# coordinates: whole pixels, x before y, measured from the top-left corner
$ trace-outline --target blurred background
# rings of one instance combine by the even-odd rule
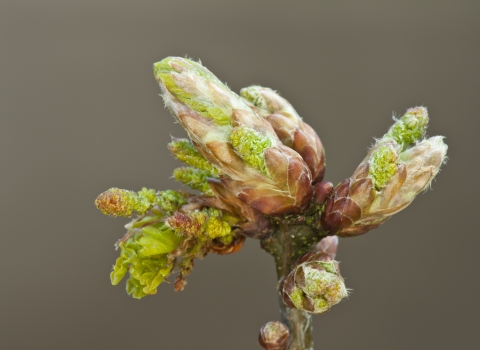
[[[381,137],[392,123],[391,114],[401,115],[410,106],[425,105],[430,113],[429,135],[446,135],[450,159],[428,191],[378,229],[358,238],[341,239],[338,256],[351,296],[324,315],[314,316],[315,349],[478,349],[480,340],[478,197],[480,105],[480,1],[281,1],[277,0],[209,1],[137,1],[1,0],[0,5],[0,190],[2,228],[0,238],[0,349],[256,349],[258,329],[268,321],[279,319],[273,259],[259,248],[259,241],[249,240],[239,253],[228,256],[211,255],[197,263],[184,292],[175,294],[171,283],[160,286],[158,294],[139,301],[127,296],[123,284],[112,288],[108,275],[118,255],[113,245],[123,234],[127,219],[103,217],[92,203],[98,194],[111,187],[139,190],[144,186],[158,190],[183,188],[170,177],[178,164],[165,147],[171,136],[186,135],[164,107],[152,71],[152,64],[169,55],[197,58],[235,91],[254,83],[277,89],[319,134],[328,154],[326,180],[336,183],[349,176],[363,158],[374,137]]]

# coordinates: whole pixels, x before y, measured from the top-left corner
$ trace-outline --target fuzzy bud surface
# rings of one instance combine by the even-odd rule
[[[292,271],[282,282],[280,286],[280,291],[284,301],[287,306],[298,309],[317,314],[327,311],[334,305],[338,303],[348,295],[343,279],[340,274],[338,263],[329,255],[323,252],[318,252],[314,253],[308,253],[301,257]]]
[[[271,350],[285,350],[288,348],[289,340],[289,331],[286,325],[280,322],[276,321],[271,321],[262,326],[260,330],[258,339],[259,343],[264,349]]]
[[[233,92],[201,64],[187,59],[176,57],[170,57],[154,64],[154,75],[161,88],[166,105],[188,133],[194,147],[218,172],[220,180],[226,188],[241,200],[264,214],[273,215],[299,212],[307,207],[313,192],[311,188],[312,175],[309,168],[300,154],[283,145],[269,122],[253,111],[249,103]],[[179,156],[187,159],[186,152],[175,151]]]
[[[275,91],[269,88],[258,86],[250,86],[241,90],[240,95],[254,106],[253,109],[270,123],[283,144],[299,153],[307,164],[312,174],[312,178],[314,183],[322,180],[325,172],[325,152],[322,144],[316,132],[306,123],[301,118],[290,103]]]
[[[380,225],[396,213],[408,206],[418,194],[428,188],[431,182],[440,169],[446,158],[447,146],[443,141],[443,136],[436,136],[422,140],[428,119],[428,115],[425,107],[417,107],[411,109],[391,127],[388,133],[374,145],[352,176],[336,186],[326,203],[322,218],[322,227],[328,232],[337,234],[341,236],[352,236],[362,234]]]

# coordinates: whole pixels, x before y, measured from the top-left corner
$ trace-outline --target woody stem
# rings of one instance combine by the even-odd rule
[[[262,248],[268,252],[274,257],[276,265],[278,280],[279,282],[289,274],[298,258],[310,250],[313,244],[319,240],[319,234],[314,232],[310,227],[302,225],[288,225],[281,222],[277,227],[276,231],[269,237],[262,240]],[[313,330],[311,314],[298,309],[292,309],[285,305],[281,296],[279,298],[281,319],[288,327],[290,331],[290,344],[288,350],[313,350],[312,330]]]

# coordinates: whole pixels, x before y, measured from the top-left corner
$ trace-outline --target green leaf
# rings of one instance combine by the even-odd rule
[[[160,254],[165,254],[170,252],[177,248],[183,239],[183,238],[177,235],[174,231],[169,229],[165,229],[161,230],[152,226],[148,226],[141,229],[145,236],[140,237],[137,241],[143,248],[141,254],[148,256]]]

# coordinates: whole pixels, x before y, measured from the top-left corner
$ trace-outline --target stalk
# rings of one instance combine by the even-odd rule
[[[313,231],[310,227],[303,225],[291,225],[281,222],[277,227],[276,231],[270,236],[262,241],[262,248],[272,255],[275,260],[278,280],[277,287],[280,281],[289,274],[298,258],[309,251],[314,243],[318,242],[323,235]],[[311,316],[308,312],[296,309],[292,309],[286,306],[278,291],[279,299],[281,320],[290,329],[290,341],[289,350],[313,350],[313,343],[312,334],[313,328]]]

